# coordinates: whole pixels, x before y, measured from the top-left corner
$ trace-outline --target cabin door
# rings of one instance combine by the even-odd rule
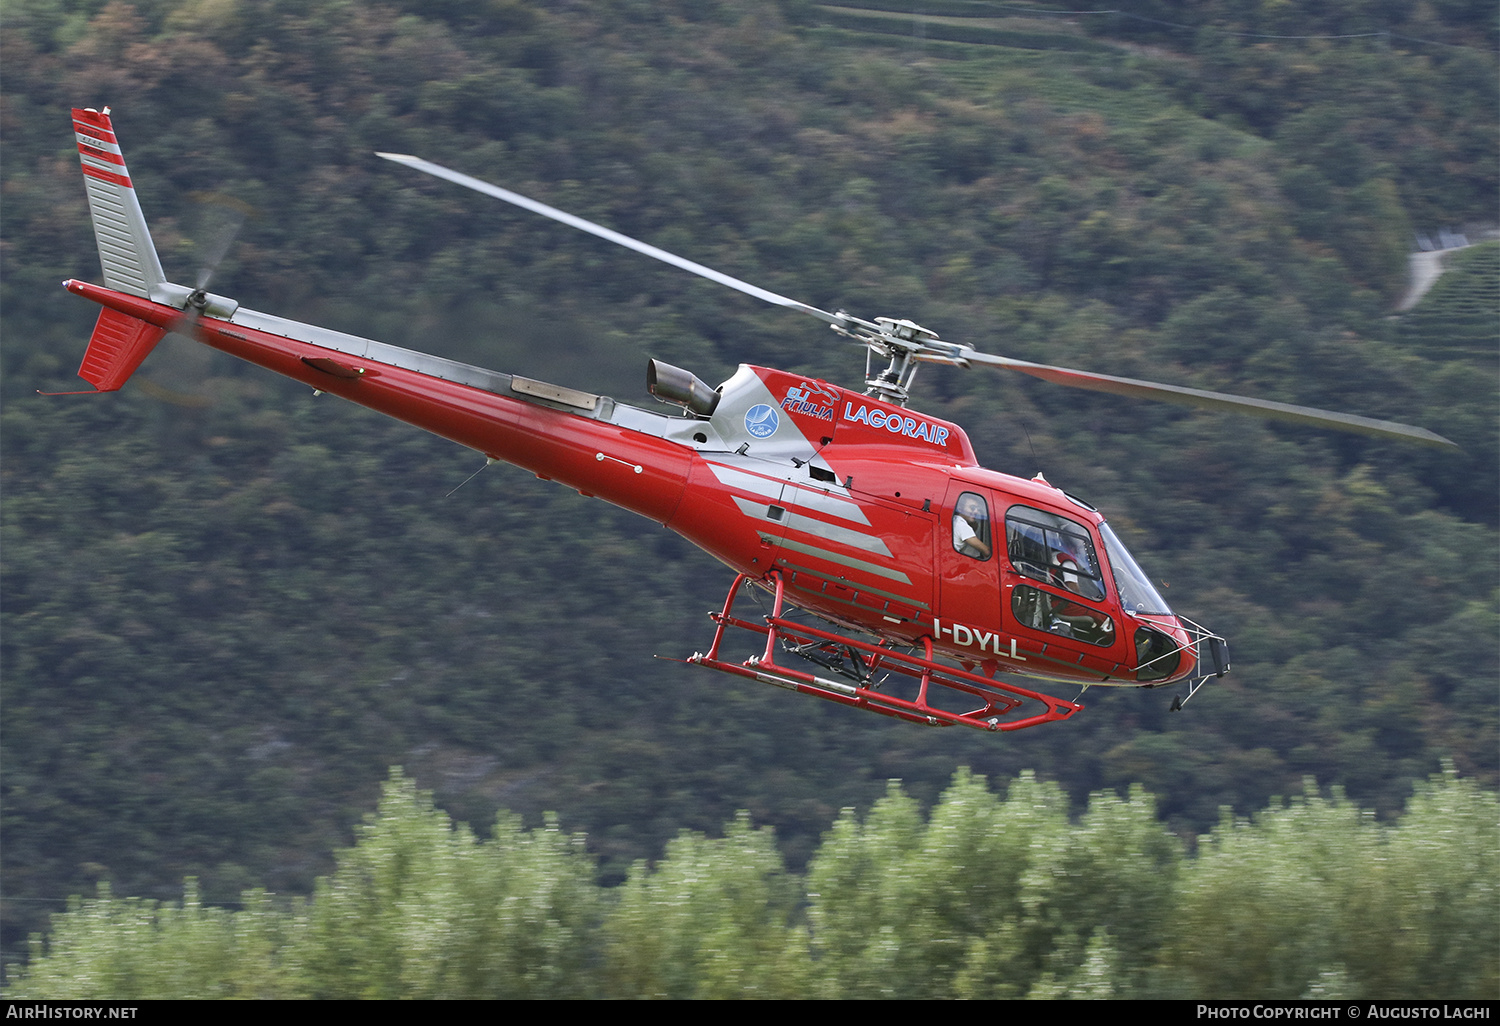
[[[939,615],[946,627],[941,628],[947,637],[954,623],[992,636],[999,633],[1002,621],[1000,575],[1004,556],[1003,527],[997,524],[993,494],[987,489],[952,481],[936,529],[934,561],[938,571],[940,600]]]

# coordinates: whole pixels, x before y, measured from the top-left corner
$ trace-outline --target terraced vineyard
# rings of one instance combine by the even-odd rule
[[[894,10],[882,4],[817,5],[817,18],[840,32],[848,33],[863,44],[899,41],[909,44],[937,43],[981,47],[1008,47],[1036,51],[1098,52],[1112,49],[1110,44],[1088,37],[1075,24],[1040,14],[1029,17],[1015,9],[1009,11],[978,3],[939,3],[916,5],[901,5]]]
[[[1432,358],[1463,358],[1483,361],[1492,368],[1500,350],[1500,240],[1475,245],[1447,256],[1447,270],[1417,306],[1402,318],[1400,336],[1405,347]]]

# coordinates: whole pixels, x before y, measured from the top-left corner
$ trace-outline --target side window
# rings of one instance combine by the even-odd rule
[[[979,494],[964,491],[957,501],[952,521],[953,549],[959,553],[978,560],[988,560],[992,553],[990,521],[987,502]]]
[[[1107,647],[1115,641],[1115,631],[1113,619],[1099,611],[1029,586],[1019,585],[1012,592],[1012,611],[1018,622],[1034,629]]]
[[[1023,506],[1013,506],[1006,513],[1007,554],[1015,569],[1023,575],[1068,591],[1088,600],[1099,601],[1105,597],[1105,591],[1091,535],[1083,525],[1064,517]]]

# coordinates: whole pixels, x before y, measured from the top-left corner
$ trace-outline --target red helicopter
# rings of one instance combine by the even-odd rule
[[[522,196],[409,155],[379,155],[546,216],[773,304],[812,315],[868,349],[863,393],[797,374],[746,365],[716,389],[680,369],[652,359],[647,381],[651,395],[682,410],[670,416],[579,390],[481,368],[242,308],[232,299],[168,281],[163,273],[106,108],[71,112],[103,269],[104,287],[69,279],[65,288],[103,307],[78,374],[100,392],[117,391],[170,331],[448,438],[484,454],[639,513],[682,535],[736,572],[708,649],[684,661],[912,722],[1009,731],[1070,717],[1084,706],[1004,679],[1015,675],[1081,686],[1155,687],[1186,681],[1173,709],[1229,667],[1227,641],[1171,608],[1097,509],[1037,477],[1026,480],[983,469],[962,427],[906,407],[921,363],[1008,368],[1064,385],[1232,411],[1436,445],[1453,444],[1430,431],[1391,422],[1043,365],[978,352],[904,319],[830,313],[773,293]],[[722,653],[730,629],[755,634],[759,654],[736,663]],[[748,618],[735,611],[742,592],[757,589],[772,599],[769,614]]]

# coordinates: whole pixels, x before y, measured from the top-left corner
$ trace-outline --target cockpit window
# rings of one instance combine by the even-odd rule
[[[1099,528],[1113,573],[1124,611],[1128,614],[1148,613],[1170,615],[1172,611],[1120,540],[1107,523],[1100,523]]]
[[[1089,600],[1100,601],[1105,597],[1105,591],[1092,539],[1084,526],[1065,517],[1022,506],[1013,506],[1006,513],[1006,528],[1008,555],[1014,568],[1024,576],[1062,588]]]
[[[982,561],[990,559],[992,551],[990,523],[987,501],[976,493],[964,492],[956,502],[952,525],[954,550],[962,554]]]

